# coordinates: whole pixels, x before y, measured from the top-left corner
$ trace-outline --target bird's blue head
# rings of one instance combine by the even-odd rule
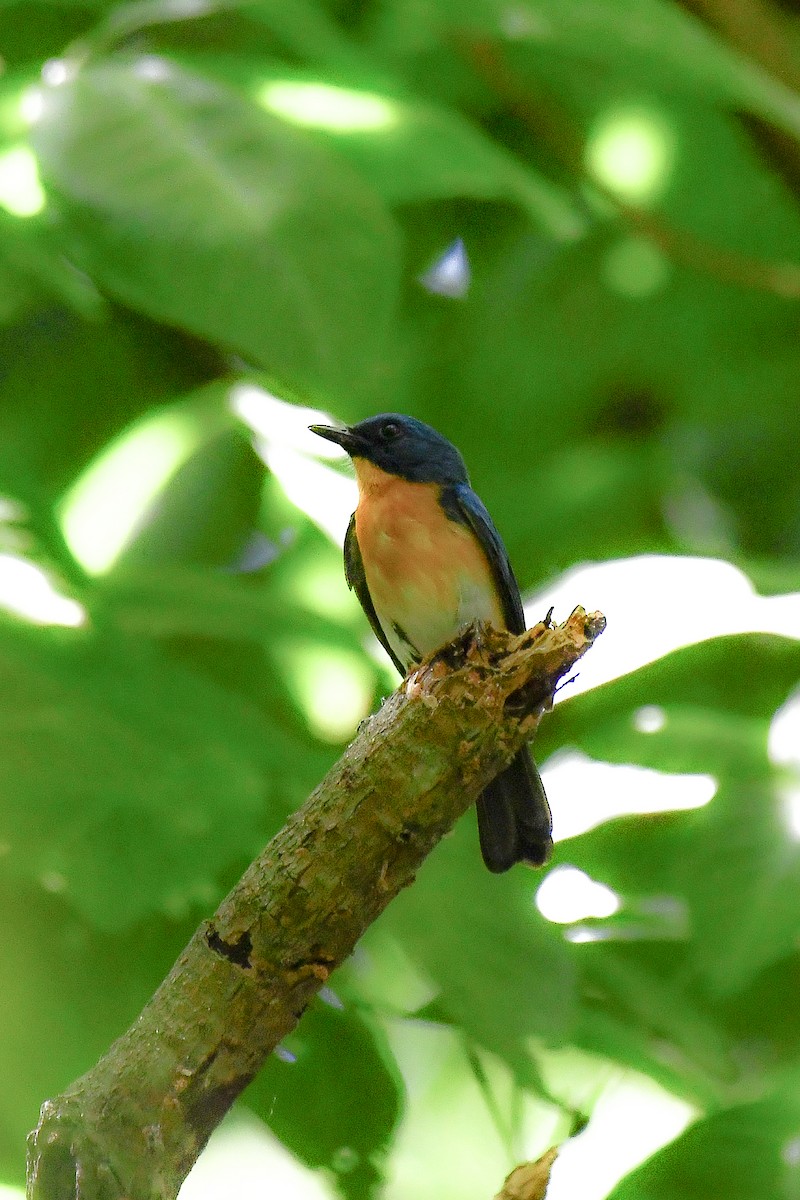
[[[343,429],[315,424],[309,428],[318,435],[343,447],[352,458],[364,458],[385,472],[413,482],[446,484],[469,483],[468,474],[460,453],[446,438],[430,426],[412,417],[394,413],[384,413]]]

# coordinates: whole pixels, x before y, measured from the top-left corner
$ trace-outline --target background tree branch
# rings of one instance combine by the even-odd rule
[[[706,239],[666,219],[663,214],[625,200],[594,177],[590,185],[616,212],[621,220],[653,243],[676,265],[705,273],[723,283],[768,292],[787,300],[800,298],[800,267],[793,261],[767,261]],[[498,40],[461,38],[460,52],[502,101],[529,129],[537,141],[547,146],[558,162],[579,179],[584,173],[584,137],[568,110],[545,86],[517,76]],[[760,21],[770,11],[766,6],[745,0],[689,0],[684,6],[700,11],[710,23],[718,24],[725,35],[739,48],[793,87],[797,84],[798,69],[788,70],[792,60],[787,47],[778,62],[777,52],[770,52],[778,38],[777,27],[762,28]],[[797,192],[800,161],[796,140],[768,123],[749,117],[748,122],[773,149],[780,148],[782,162],[794,167],[794,177],[787,180]],[[744,35],[758,28],[760,32],[754,52]],[[728,20],[732,9],[737,20]]]
[[[788,12],[765,0],[681,0],[683,6],[721,34],[729,44],[795,92],[800,94],[800,75],[795,32]],[[796,137],[755,115],[743,112],[738,115],[770,169],[779,171],[785,183],[796,195],[800,197],[800,146]],[[778,265],[781,271],[797,270],[788,264]],[[790,290],[784,293],[789,296],[797,294]],[[790,275],[783,278],[790,284]]]
[[[293,1029],[310,1000],[392,898],[412,881],[420,863],[495,774],[531,736],[558,683],[604,628],[604,618],[578,608],[561,627],[540,624],[520,637],[481,627],[456,641],[414,673],[366,724],[335,767],[251,866],[211,920],[203,923],[141,1016],[91,1071],[42,1108],[39,1125],[30,1138],[28,1195],[33,1200],[171,1199],[219,1121],[277,1044]]]

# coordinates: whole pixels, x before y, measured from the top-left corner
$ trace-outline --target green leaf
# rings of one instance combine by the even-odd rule
[[[134,567],[126,566],[98,580],[90,596],[92,610],[126,634],[150,637],[189,637],[280,644],[284,638],[302,636],[356,651],[360,642],[352,629],[308,608],[285,588],[272,585],[272,572],[268,580],[250,579],[201,567]]]
[[[270,728],[250,705],[144,644],[89,633],[26,629],[8,626],[0,629],[0,692],[3,708],[0,730],[0,836],[9,870],[67,898],[86,918],[104,930],[122,929],[154,910],[179,917],[196,906],[208,906],[220,897],[220,876],[258,851],[286,812],[285,794],[280,783],[292,739]]]
[[[727,1096],[740,1072],[735,1043],[718,1021],[713,1007],[694,984],[689,953],[676,943],[618,942],[612,940],[573,946],[574,963],[580,974],[583,1002],[574,1040],[592,1053],[606,1055],[657,1078],[664,1086],[705,1106]]]
[[[186,61],[207,73],[228,80],[255,97],[262,107],[294,126],[307,127],[317,141],[349,161],[387,204],[396,205],[459,197],[509,201],[522,207],[535,225],[556,241],[573,241],[582,235],[586,222],[576,203],[560,188],[524,161],[512,154],[453,109],[414,97],[398,86],[376,88],[363,73],[341,72],[332,78],[267,61],[192,55]]]
[[[112,0],[103,0],[113,5],[105,20],[92,30],[91,43],[94,51],[110,51],[145,33],[152,34],[158,27],[197,22],[209,16],[235,21],[238,16],[264,26],[276,36],[292,57],[325,63],[329,67],[365,67],[370,61],[353,40],[349,40],[331,17],[313,0],[218,0],[204,9],[182,8],[163,0],[131,0],[123,6],[114,5]]]
[[[734,778],[755,778],[756,782],[771,775],[766,756],[767,721],[763,718],[745,717],[716,709],[668,701],[656,706],[663,715],[663,727],[650,731],[642,731],[634,722],[634,714],[610,718],[595,730],[588,730],[582,744],[594,757],[617,763],[633,763],[657,770],[680,773],[707,772]]]
[[[728,1200],[785,1200],[798,1194],[797,1135],[800,1116],[796,1092],[787,1091],[762,1101],[733,1108],[699,1121],[620,1183],[608,1200],[686,1200],[706,1200],[713,1196],[724,1196]]]
[[[282,1045],[280,1054],[273,1054],[243,1098],[294,1154],[311,1167],[325,1167],[333,1172],[342,1195],[352,1200],[369,1200],[382,1178],[382,1163],[401,1112],[402,1096],[399,1074],[378,1027],[350,1006],[339,1010],[335,996],[331,995],[328,1002],[316,1001],[305,1013],[298,1028]]]
[[[4,295],[10,285],[0,281],[0,319],[5,325],[13,317],[22,318],[34,305],[33,300],[51,300],[73,310],[79,316],[91,321],[99,320],[107,316],[105,302],[89,279],[73,267],[64,257],[57,239],[50,228],[42,222],[29,220],[24,224],[0,210],[0,226],[2,233],[3,269],[19,276],[14,293]]]
[[[758,293],[758,304],[701,270],[672,264],[651,247],[662,272],[653,289],[638,297],[624,294],[609,282],[609,265],[624,239],[606,226],[575,245],[549,246],[521,222],[512,229],[493,222],[493,245],[473,232],[473,285],[466,300],[432,321],[422,310],[414,331],[425,338],[418,352],[424,365],[409,381],[409,401],[417,412],[457,440],[479,490],[506,540],[523,585],[530,585],[580,560],[683,549],[704,551],[700,505],[717,516],[716,548],[740,544],[746,553],[773,555],[793,544],[800,505],[800,484],[790,461],[800,410],[790,399],[800,363],[789,326],[791,306],[769,292]],[[752,255],[754,236],[742,230],[762,224],[752,208],[762,190],[761,172],[754,172],[747,190],[725,185],[729,203],[716,211],[716,224],[738,232],[735,244]],[[800,243],[797,214],[779,224],[784,244]],[[757,350],[766,335],[776,338],[776,352],[766,356]],[[503,386],[488,422],[485,397],[494,394],[500,378]],[[773,482],[778,470],[786,473],[778,504]],[[690,510],[680,525],[675,516],[682,496]],[[716,210],[705,200],[704,224],[711,225]],[[753,394],[764,395],[763,405],[753,407]]]
[[[54,1097],[91,1067],[139,1013],[192,934],[196,917],[177,923],[165,917],[152,916],[127,930],[99,931],[92,921],[84,920],[65,899],[48,893],[40,884],[15,878],[8,855],[0,859],[0,904],[3,914],[3,937],[0,952],[0,1057],[4,1083],[0,1093],[0,1181],[24,1187],[25,1137],[34,1126],[43,1100]],[[117,864],[122,877],[125,864]]]
[[[797,896],[800,885],[800,849],[788,827],[781,790],[765,781],[747,777],[740,781],[724,780],[709,806],[695,811],[622,818],[561,844],[558,858],[585,871],[620,894],[622,909],[612,920],[602,922],[600,936],[627,939],[688,939],[688,968],[694,972],[708,994],[719,999],[744,989],[765,967],[788,954],[796,946]]]
[[[538,877],[523,868],[498,878],[489,874],[482,863],[470,814],[426,861],[414,886],[399,896],[375,930],[385,929],[399,938],[412,961],[438,989],[436,1007],[474,1041],[507,1061],[519,1083],[535,1092],[541,1084],[525,1042],[536,1035],[558,1043],[567,1039],[577,1016],[575,981],[570,953],[559,931],[540,917],[533,902]]]
[[[335,393],[374,386],[386,348],[398,280],[398,244],[395,226],[372,191],[352,171],[301,132],[269,116],[233,92],[182,69],[166,59],[145,57],[137,59],[114,59],[84,68],[71,82],[46,90],[44,115],[34,130],[34,142],[47,186],[53,190],[64,242],[78,265],[104,289],[147,314],[239,351],[280,376]]]
[[[557,745],[587,745],[590,739],[596,752],[611,754],[625,721],[632,723],[624,737],[644,747],[652,735],[637,734],[632,724],[634,713],[643,706],[682,706],[743,716],[767,721],[793,690],[800,672],[800,641],[773,635],[755,633],[721,637],[690,645],[593,690],[559,704],[543,722],[537,735],[537,744],[545,753]],[[602,728],[608,725],[616,732],[604,738]]]
[[[221,567],[228,566],[241,550],[255,527],[258,515],[264,470],[249,441],[240,430],[230,429],[213,436],[189,458],[169,481],[142,518],[138,531],[121,555],[120,566],[160,563],[171,569],[189,563],[205,563]]]
[[[706,772],[716,777],[720,787],[710,804],[696,811],[619,820],[563,844],[558,855],[619,891],[640,937],[660,936],[656,922],[641,921],[643,905],[664,895],[686,905],[691,933],[690,964],[712,995],[725,996],[745,988],[763,968],[793,950],[796,936],[796,898],[800,884],[800,850],[788,826],[781,775],[767,761],[766,742],[769,718],[796,680],[800,647],[791,641],[759,635],[714,640],[688,648],[560,707],[552,720],[565,744],[577,744],[597,757],[673,772]],[[661,730],[651,733],[638,732],[633,724],[636,710],[647,703],[661,707],[666,721]],[[550,739],[555,730],[545,727],[543,737]]]
[[[635,1020],[627,1007],[620,1005],[617,1012],[605,997],[602,1001],[588,995],[581,1008],[580,1018],[571,1040],[575,1045],[592,1054],[649,1076],[670,1092],[700,1106],[718,1102],[720,1097],[720,1082],[695,1062],[687,1058],[668,1037],[654,1038],[652,1027],[646,1023]],[[589,989],[594,981],[590,977],[585,986]]]
[[[743,1066],[755,1080],[761,1080],[765,1071],[775,1075],[781,1070],[794,1070],[800,1050],[800,1010],[794,1001],[800,986],[800,956],[795,952],[762,971],[744,991],[716,1002],[714,1008],[719,1025],[724,1026],[740,1052],[745,1049]]]
[[[696,965],[713,994],[725,996],[744,988],[763,968],[792,951],[797,945],[797,898],[800,893],[800,847],[795,834],[790,831],[783,792],[776,781],[749,778],[724,783],[709,808],[692,815],[691,842],[679,860],[675,884],[690,900],[696,927],[694,950]]]
[[[56,307],[30,313],[26,320],[0,332],[0,357],[3,363],[3,404],[0,413],[0,491],[10,491],[28,504],[44,527],[54,523],[53,502],[94,455],[128,424],[145,411],[206,381],[212,367],[208,355],[203,355],[182,336],[128,313],[108,310],[102,320],[87,322]],[[35,430],[30,419],[36,413]]]

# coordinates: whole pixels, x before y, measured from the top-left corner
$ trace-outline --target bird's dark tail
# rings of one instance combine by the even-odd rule
[[[547,861],[552,850],[552,821],[549,806],[538,771],[526,746],[504,771],[484,791],[477,801],[477,811],[480,845],[485,865],[494,873],[504,872],[521,860],[539,867]]]

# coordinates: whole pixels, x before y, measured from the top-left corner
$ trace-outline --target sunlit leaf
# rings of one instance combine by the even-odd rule
[[[559,188],[451,110],[390,90],[376,91],[352,78],[350,85],[328,83],[315,74],[239,60],[229,65],[229,72],[265,109],[290,125],[310,130],[318,140],[346,157],[390,205],[465,196],[481,199],[503,199],[518,203],[542,231],[560,241],[576,240],[584,231],[586,222],[578,207]],[[225,71],[225,61],[214,60],[207,63],[211,72]]]
[[[72,80],[46,91],[43,115],[33,133],[45,181],[53,190],[65,243],[77,263],[103,287],[140,310],[236,350],[292,380],[320,385],[329,392],[373,385],[385,349],[397,283],[397,239],[392,222],[368,186],[303,133],[270,116],[228,90],[158,57],[108,61],[84,69]]]

